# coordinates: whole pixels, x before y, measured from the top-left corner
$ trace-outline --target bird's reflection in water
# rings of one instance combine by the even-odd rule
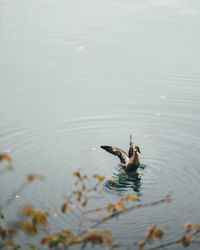
[[[136,173],[137,172],[130,173],[126,173],[124,170],[120,169],[116,169],[116,172],[113,173],[113,176],[107,179],[104,184],[104,191],[105,191],[114,195],[121,196],[127,193],[128,192],[133,192],[133,191],[138,194],[137,195],[138,198],[142,196],[141,189],[142,182],[141,181],[141,175]],[[140,170],[144,169],[146,167],[143,165],[141,165]]]

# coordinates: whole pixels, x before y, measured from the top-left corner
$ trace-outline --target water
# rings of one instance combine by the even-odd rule
[[[144,203],[163,198],[166,194],[172,193],[173,203],[141,210],[122,216],[120,221],[111,221],[106,224],[119,238],[123,242],[125,247],[132,244],[133,239],[139,239],[144,233],[149,225],[156,223],[168,224],[170,228],[165,241],[176,239],[180,235],[181,225],[187,221],[199,221],[199,189],[200,172],[199,167],[200,133],[200,102],[199,98],[200,88],[200,56],[199,43],[200,5],[198,1],[179,0],[175,1],[154,0],[130,1],[126,0],[92,1],[88,0],[64,1],[1,0],[0,17],[0,107],[0,151],[7,151],[13,157],[15,171],[1,174],[1,185],[1,202],[7,198],[24,180],[26,174],[32,172],[43,174],[47,179],[46,183],[34,183],[22,192],[7,212],[9,218],[13,216],[13,208],[30,201],[39,207],[51,207],[52,229],[56,231],[67,225],[73,227],[77,225],[73,217],[61,215],[59,211],[62,200],[62,195],[71,192],[73,185],[72,172],[81,167],[88,174],[97,173],[116,178],[119,183],[104,182],[100,187],[107,200],[116,200],[129,192],[137,193],[139,201]],[[142,151],[140,175],[126,181],[123,171],[118,169],[118,159],[99,148],[100,145],[111,145],[119,147],[127,151],[130,132]],[[54,212],[59,216],[53,217]]]

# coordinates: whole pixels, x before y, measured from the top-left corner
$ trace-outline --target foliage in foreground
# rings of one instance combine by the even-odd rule
[[[116,241],[115,236],[111,231],[106,229],[103,230],[95,229],[99,226],[112,219],[117,218],[122,214],[130,212],[137,209],[159,205],[159,204],[171,202],[171,197],[167,196],[160,200],[144,204],[138,202],[135,194],[128,194],[116,202],[109,202],[106,207],[99,206],[90,210],[87,207],[89,200],[102,194],[98,191],[98,185],[104,180],[104,176],[96,174],[92,177],[97,180],[95,185],[91,187],[87,187],[90,180],[89,176],[81,174],[80,170],[73,173],[73,174],[76,179],[74,186],[74,190],[68,195],[64,197],[64,201],[61,205],[61,211],[63,214],[68,213],[72,213],[77,219],[78,223],[77,230],[73,231],[68,228],[64,228],[58,232],[51,232],[48,220],[48,208],[41,208],[37,209],[30,205],[26,204],[20,208],[20,219],[12,225],[7,222],[3,213],[14,199],[9,199],[0,205],[0,248],[10,247],[12,249],[18,249],[24,247],[35,250],[39,248],[29,243],[17,243],[17,234],[21,231],[30,236],[41,235],[40,245],[48,246],[48,248],[67,249],[76,244],[83,248],[90,244],[93,246],[99,245],[108,249],[121,248],[121,243]],[[189,246],[192,242],[200,243],[199,239],[200,233],[200,225],[196,223],[188,222],[183,225],[183,234],[180,238],[170,242],[163,243],[164,234],[168,227],[167,225],[158,225],[156,224],[149,226],[147,233],[142,241],[137,241],[132,245],[141,250],[147,247],[150,247],[147,249],[158,249],[177,244],[181,244],[185,247]],[[44,181],[44,177],[34,173],[28,175],[24,183],[18,188],[17,193],[22,192],[25,187],[35,180]],[[0,153],[0,161],[6,160],[8,163],[0,173],[1,174],[7,170],[11,170],[12,159],[5,153]],[[155,238],[160,240],[160,245],[152,247]],[[83,226],[84,222],[89,223],[87,231]]]

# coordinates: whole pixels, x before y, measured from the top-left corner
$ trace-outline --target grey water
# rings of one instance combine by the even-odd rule
[[[5,201],[23,182],[27,173],[39,173],[46,177],[46,183],[35,182],[20,193],[5,213],[7,217],[12,218],[14,209],[25,203],[32,203],[38,207],[50,207],[52,233],[64,227],[76,227],[78,222],[72,216],[62,215],[60,209],[63,200],[62,196],[72,191],[74,180],[71,173],[80,168],[89,175],[96,173],[117,179],[117,184],[107,180],[99,187],[106,199],[100,202],[116,201],[128,193],[135,193],[142,204],[161,199],[170,192],[173,199],[172,203],[134,211],[109,222],[104,226],[112,231],[123,244],[123,249],[132,248],[135,240],[141,239],[150,224],[167,224],[170,229],[166,232],[165,241],[177,239],[182,233],[181,226],[188,221],[200,222],[200,155],[200,46],[200,3],[196,0],[100,0],[70,0],[66,1],[44,0],[0,0],[0,151],[9,153],[13,159],[14,170],[0,176],[1,203]],[[119,160],[101,149],[99,145],[113,145],[128,151],[130,133],[142,152],[140,174],[127,180],[123,171],[118,168]],[[171,249],[182,249],[180,245]],[[188,248],[195,249],[195,245]]]

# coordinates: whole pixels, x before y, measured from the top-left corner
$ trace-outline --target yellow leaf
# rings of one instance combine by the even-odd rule
[[[193,228],[197,231],[200,231],[200,224],[194,223],[192,223]]]
[[[67,209],[68,205],[67,201],[66,203],[65,201],[62,205],[61,209],[62,213],[65,213]]]
[[[129,199],[133,201],[136,201],[137,199],[136,195],[132,194],[128,194],[127,197]]]
[[[142,241],[138,241],[134,244],[137,245],[139,250],[143,250],[144,248],[145,243]]]
[[[81,178],[80,172],[79,171],[75,171],[73,174],[73,176],[75,176],[79,178]]]
[[[100,175],[95,174],[93,177],[98,179],[99,182],[102,182],[103,181],[105,177]]]
[[[83,191],[86,190],[86,187],[84,183],[82,186],[82,189]]]
[[[37,211],[33,214],[32,218],[32,222],[34,226],[40,225],[41,224],[45,224],[47,223],[47,219],[46,214],[40,211],[35,210]]]
[[[81,202],[80,201],[82,197],[82,194],[79,193],[77,197],[77,201]]]
[[[163,231],[159,229],[155,229],[153,232],[154,237],[158,238],[162,238],[164,234],[164,232]]]
[[[27,234],[31,235],[35,235],[37,233],[37,229],[36,228],[33,224],[28,221],[24,220],[25,221],[21,221],[20,224],[21,229],[25,231]]]

